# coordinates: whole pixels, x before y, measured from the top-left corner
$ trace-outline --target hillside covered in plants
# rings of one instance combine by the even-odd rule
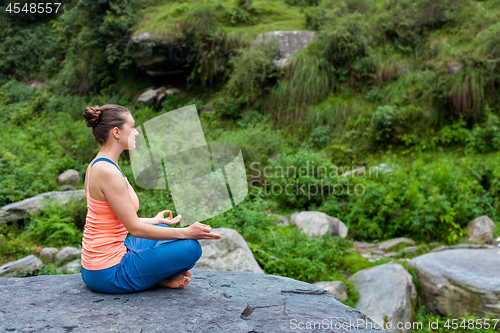
[[[359,270],[376,264],[352,252],[349,240],[376,242],[396,237],[408,237],[420,244],[438,243],[449,246],[466,240],[468,222],[485,214],[496,223],[495,238],[500,234],[500,1],[444,0],[223,0],[217,1],[81,0],[74,9],[52,21],[23,30],[0,19],[0,206],[61,188],[54,179],[67,169],[76,169],[83,180],[88,164],[99,150],[90,129],[85,126],[82,111],[89,105],[118,104],[129,108],[138,125],[160,114],[195,103],[207,141],[233,142],[241,147],[249,183],[249,196],[234,209],[204,222],[214,227],[234,228],[244,236],[263,271],[308,282],[346,278]],[[15,224],[0,224],[0,264],[34,253],[36,246],[80,245],[86,213],[85,202],[63,206],[51,204]],[[324,212],[343,221],[349,229],[347,239],[325,237],[310,239],[293,226],[276,227],[277,216],[305,210]],[[275,63],[279,48],[273,41],[256,42],[258,34],[280,30],[314,31],[315,39],[308,47],[294,54],[282,67]],[[120,166],[139,196],[141,217],[153,216],[163,209],[175,209],[170,193],[136,187],[127,153],[121,155]],[[153,75],[138,62],[139,48],[134,38],[147,32],[151,37],[148,52],[162,51],[170,60]],[[137,97],[149,87],[176,87],[183,93],[168,96],[157,108],[136,103]],[[364,166],[367,171],[342,177],[342,173]],[[356,299],[352,284],[347,282],[351,296]],[[384,163],[390,171],[375,168]],[[417,315],[428,316],[423,308]]]

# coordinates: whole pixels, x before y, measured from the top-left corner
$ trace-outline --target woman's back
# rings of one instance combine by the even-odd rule
[[[94,199],[90,194],[89,188],[91,167],[97,162],[104,161],[113,164],[120,170],[110,159],[100,158],[92,162],[87,170],[85,186],[88,210],[82,243],[82,266],[88,270],[98,270],[108,268],[119,263],[127,250],[124,244],[128,231],[110,207],[107,201],[99,200]],[[127,181],[129,193],[137,213],[139,207],[139,203],[137,195],[124,175],[125,180]],[[95,183],[96,178],[93,179]]]

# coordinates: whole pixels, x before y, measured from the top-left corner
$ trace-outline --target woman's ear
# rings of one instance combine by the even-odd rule
[[[114,127],[112,130],[112,134],[115,140],[119,138],[119,131],[118,127]]]

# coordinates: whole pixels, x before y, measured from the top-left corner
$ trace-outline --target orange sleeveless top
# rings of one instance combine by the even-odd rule
[[[86,270],[99,270],[108,268],[120,263],[122,258],[127,251],[127,249],[124,244],[128,231],[112,210],[107,201],[96,200],[91,197],[88,190],[88,180],[85,189],[87,201],[87,214],[82,243],[81,264]],[[135,192],[125,176],[128,184],[128,191],[137,213],[139,207],[139,201]]]

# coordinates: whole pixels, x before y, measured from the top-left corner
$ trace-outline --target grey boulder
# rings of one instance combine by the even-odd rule
[[[256,261],[254,256],[243,237],[235,230],[227,228],[214,228],[211,232],[222,235],[222,238],[218,240],[199,240],[202,247],[202,256],[194,267],[202,269],[210,269],[224,271],[246,271],[258,273],[263,273],[262,269]]]
[[[322,288],[328,291],[333,294],[336,298],[344,302],[348,300],[347,288],[343,282],[339,281],[318,281],[320,282],[315,282],[314,285],[320,288]]]
[[[81,266],[81,261],[80,259],[76,259],[58,268],[57,269],[58,272],[63,272],[65,271],[71,274],[78,273],[80,272]]]
[[[451,315],[455,317],[463,316],[467,313],[472,314],[480,318],[485,317],[488,312],[500,316],[500,254],[498,249],[455,249],[428,253],[410,260],[408,264],[415,269],[420,287],[420,296],[427,309],[434,313],[444,315]]]
[[[57,248],[53,247],[44,247],[40,252],[39,257],[41,257],[48,260],[51,260],[53,255],[57,254],[59,251]]]
[[[146,107],[155,105],[156,100],[157,96],[157,92],[155,89],[149,88],[140,95],[137,100],[136,105],[136,106],[140,106],[141,105]]]
[[[307,283],[284,277],[248,272],[226,272],[194,269],[191,283],[183,289],[173,289],[154,287],[142,292],[125,294],[108,294],[91,292],[82,280],[81,274],[36,276],[27,278],[0,278],[0,297],[2,304],[0,331],[37,332],[45,331],[56,332],[151,332],[199,332],[212,333],[229,332],[233,333],[264,332],[268,333],[289,332],[309,327],[308,332],[345,331],[334,327],[353,327],[348,332],[365,333],[387,333],[387,331],[368,327],[376,325],[360,312],[349,307],[336,300],[329,292]]]
[[[77,249],[76,247],[70,247],[68,246],[63,248],[56,254],[55,259],[56,262],[61,261],[66,261],[75,259],[81,256],[81,249]]]
[[[345,238],[348,233],[348,227],[340,220],[330,216],[322,212],[314,211],[304,211],[302,212],[296,212],[291,214],[291,224],[301,229],[307,236],[316,238],[317,237],[321,237],[327,233],[332,236],[338,236]]]
[[[44,265],[42,261],[34,255],[30,255],[23,258],[0,266],[0,277],[12,277],[24,272],[28,271],[29,272],[33,272],[43,267]]]
[[[378,244],[378,249],[385,251],[390,250],[402,244],[413,245],[415,245],[415,242],[411,239],[403,237],[399,237],[401,238],[396,238],[388,240]]]
[[[399,264],[388,263],[359,271],[353,275],[350,279],[356,286],[359,293],[359,299],[356,305],[356,309],[359,310],[383,327],[394,333],[409,332],[412,329],[406,329],[404,324],[413,322],[412,311],[412,303],[416,298],[416,291],[412,280],[412,276]],[[401,328],[398,328],[398,322],[404,325],[399,324]]]
[[[43,204],[43,200],[46,199],[54,202],[58,201],[62,204],[66,204],[70,200],[80,200],[85,198],[85,190],[81,190],[48,192],[17,202],[6,205],[0,208],[0,223],[11,222],[15,220],[20,220],[31,214],[36,208],[40,208]]]
[[[488,243],[492,242],[493,238],[493,231],[496,227],[496,224],[487,216],[481,216],[469,222],[467,227],[468,231],[467,239],[471,242],[476,243]]]
[[[77,170],[71,169],[68,170],[60,174],[57,178],[57,182],[61,183],[62,184],[67,184],[71,185],[76,186],[79,184],[80,178]]]

